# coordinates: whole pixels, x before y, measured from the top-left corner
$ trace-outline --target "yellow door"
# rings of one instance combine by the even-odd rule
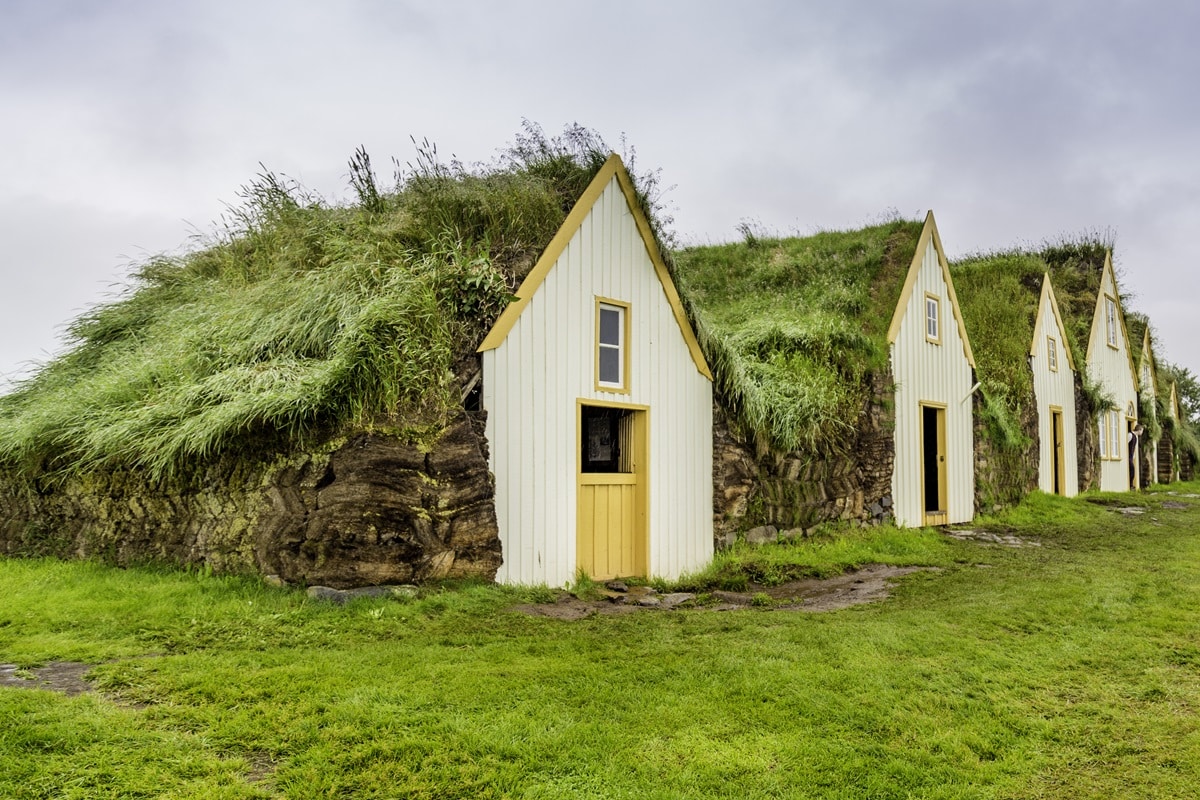
[[[580,469],[577,478],[577,567],[593,579],[602,580],[618,577],[645,577],[647,573],[647,542],[645,518],[646,482],[644,473],[646,433],[646,412],[618,406],[580,406]]]
[[[922,429],[922,477],[923,525],[945,525],[948,521],[948,488],[946,455],[947,449],[945,408],[931,405],[921,405]]]
[[[1052,455],[1053,493],[1059,495],[1065,495],[1065,463],[1064,440],[1063,413],[1061,409],[1056,410],[1052,409],[1051,414],[1053,446]]]

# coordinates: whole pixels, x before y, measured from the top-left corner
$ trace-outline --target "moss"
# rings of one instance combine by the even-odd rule
[[[922,228],[919,221],[898,220],[860,230],[822,232],[810,237],[769,239],[754,236],[741,243],[689,248],[674,254],[679,284],[693,307],[701,344],[714,370],[717,389],[739,424],[784,451],[804,446],[828,450],[853,430],[866,400],[870,374],[886,368],[888,356],[887,330]]]

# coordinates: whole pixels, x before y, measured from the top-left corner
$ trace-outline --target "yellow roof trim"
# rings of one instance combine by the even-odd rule
[[[1147,324],[1144,333],[1142,351],[1142,359],[1143,363],[1148,362],[1151,381],[1151,385],[1150,389],[1153,396],[1157,397],[1157,369],[1156,360],[1154,356],[1149,322],[1147,319]]]
[[[906,308],[914,290],[924,258],[924,253],[932,240],[952,308],[966,359],[972,368],[976,366],[946,258],[932,210],[927,215],[899,300],[893,314],[888,333],[888,343],[893,344],[898,336]]]
[[[619,156],[614,153],[609,157],[580,197],[562,225],[517,290],[517,298],[506,307],[478,348],[478,353],[494,349],[502,343],[536,292],[579,229],[597,201],[615,177],[624,196],[646,250],[698,371],[709,380],[713,378],[691,324],[686,315],[680,296],[659,251],[649,224],[637,201],[633,183]]]
[[[1098,290],[1092,326],[1089,333],[1089,340],[1087,354],[1088,364],[1092,363],[1093,343],[1096,339],[1097,325],[1104,323],[1104,313],[1103,302],[1105,295],[1103,291],[1104,281],[1104,273],[1108,275],[1111,284],[1120,327],[1120,332],[1123,338],[1130,371],[1133,378],[1135,392],[1141,392],[1139,376],[1134,361],[1122,303],[1112,264],[1112,252],[1110,248],[1106,254],[1101,280]]]
[[[1030,356],[1036,356],[1037,347],[1043,334],[1042,329],[1043,311],[1045,304],[1049,303],[1057,326],[1057,336],[1063,347],[1068,365],[1072,371],[1077,371],[1061,317],[1056,297],[1053,290],[1049,272],[1044,272],[1043,284],[1036,314],[1034,333],[1030,349]]]

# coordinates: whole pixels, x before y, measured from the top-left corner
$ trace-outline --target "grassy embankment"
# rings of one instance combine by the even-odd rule
[[[1069,501],[1037,495],[1002,518],[981,524],[1042,543],[1020,550],[957,541],[929,532],[883,530],[735,553],[707,576],[715,584],[745,570],[776,579],[875,560],[941,566],[905,579],[890,601],[831,613],[673,611],[561,621],[514,614],[505,607],[545,592],[472,585],[408,600],[362,600],[340,608],[244,579],[44,561],[0,560],[0,659],[30,667],[52,660],[87,660],[100,693],[78,696],[0,688],[0,797],[610,797],[621,798],[732,797],[1187,797],[1200,791],[1200,498],[1154,493]],[[1144,506],[1141,516],[1118,513],[1119,505]]]

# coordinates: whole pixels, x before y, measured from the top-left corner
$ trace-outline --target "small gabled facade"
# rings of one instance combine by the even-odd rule
[[[1140,403],[1139,408],[1146,430],[1139,445],[1140,455],[1139,461],[1140,479],[1140,487],[1158,482],[1159,440],[1160,422],[1157,417],[1157,369],[1153,350],[1150,326],[1146,324],[1137,361]]]
[[[927,217],[887,333],[895,387],[894,466],[892,476],[892,494],[896,522],[905,526],[938,525],[970,521],[974,515],[975,486],[973,424],[974,359],[932,211]]]
[[[496,579],[507,583],[565,585],[582,572],[595,579],[629,576],[672,578],[705,565],[713,555],[712,480],[712,376],[621,159],[613,154],[598,173],[480,347],[489,462],[496,484],[496,512],[504,558]]]
[[[1113,269],[1111,251],[1106,254],[1090,330],[1086,357],[1090,379],[1116,406],[1098,413],[1099,489],[1103,491],[1126,491],[1137,486],[1140,476],[1137,451],[1130,455],[1131,433],[1138,421],[1138,400],[1139,384],[1119,292]]]
[[[1037,410],[1039,442],[1038,487],[1041,491],[1071,497],[1078,493],[1078,478],[1075,387],[1076,367],[1049,273],[1045,273],[1043,279],[1029,355]]]

